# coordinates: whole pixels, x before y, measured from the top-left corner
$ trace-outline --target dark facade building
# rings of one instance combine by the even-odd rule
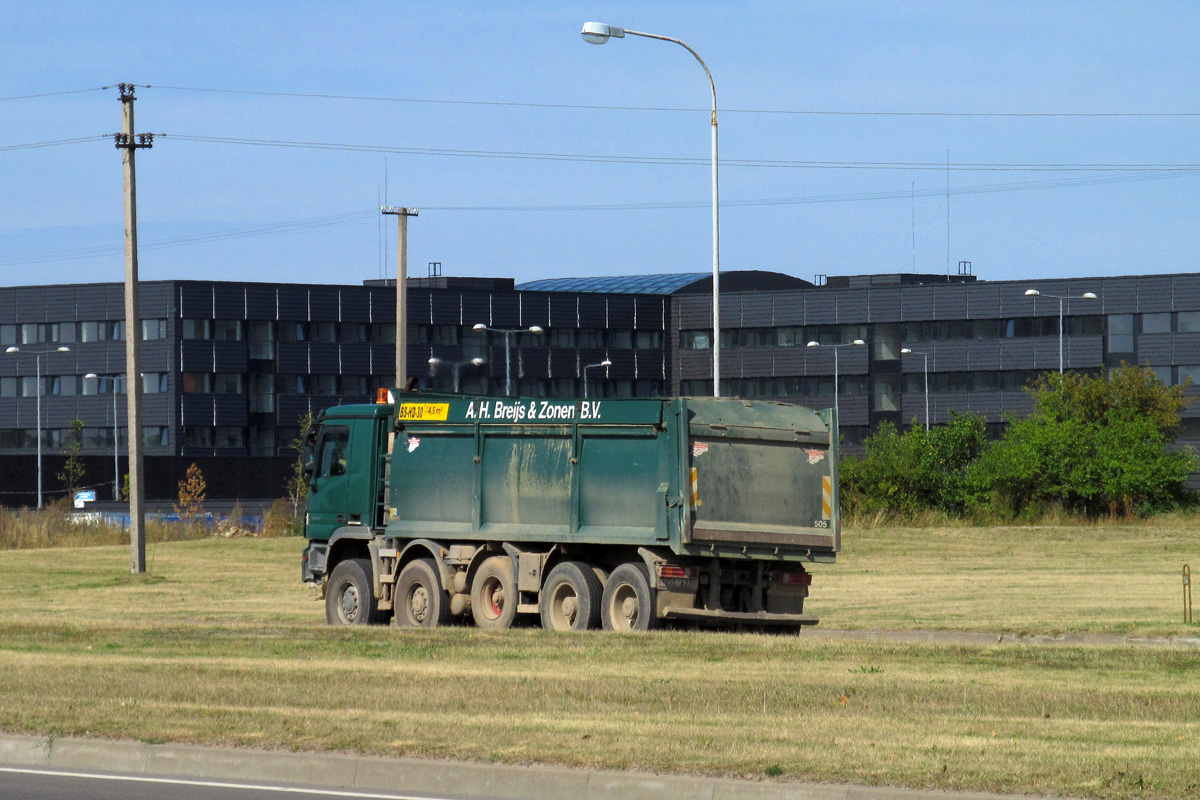
[[[1200,274],[1033,281],[978,281],[971,275],[910,275],[829,276],[819,285],[778,273],[749,271],[721,275],[722,394],[787,399],[817,407],[837,404],[846,441],[852,447],[883,419],[902,425],[929,414],[932,425],[958,410],[982,413],[998,431],[1008,413],[1029,411],[1026,383],[1042,371],[1059,369],[1062,306],[1061,358],[1067,369],[1098,372],[1123,363],[1149,364],[1169,384],[1200,378]],[[141,321],[145,454],[165,465],[200,458],[262,459],[272,486],[254,485],[254,470],[228,492],[276,497],[280,459],[286,458],[302,415],[337,403],[366,401],[394,382],[394,287],[383,281],[341,286],[162,280],[141,286]],[[585,371],[593,398],[712,393],[711,277],[702,273],[614,278],[568,278],[515,285],[511,279],[438,277],[409,280],[409,371],[426,387],[502,396],[507,380],[505,350],[510,344],[512,393],[527,396],[582,396]],[[107,455],[108,482],[113,478],[112,453],[125,447],[123,288],[115,284],[0,288],[0,502],[28,502],[29,474],[37,442],[39,393],[43,450],[61,455],[74,419],[83,420],[83,453],[98,462]],[[1200,442],[1200,408],[1185,423],[1184,440]],[[514,333],[475,330],[478,324]]]

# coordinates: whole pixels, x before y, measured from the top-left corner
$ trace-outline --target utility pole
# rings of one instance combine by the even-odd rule
[[[408,378],[407,359],[407,220],[409,216],[418,216],[420,210],[413,208],[383,206],[380,212],[385,215],[395,215],[398,219],[397,270],[396,287],[396,309],[395,352],[396,388],[404,389]]]
[[[116,147],[123,151],[125,246],[125,318],[128,448],[131,573],[145,573],[145,546],[144,469],[142,449],[142,428],[140,364],[140,337],[138,288],[135,157],[135,149],[152,147],[153,134],[134,135],[134,84],[120,83],[119,87],[122,110],[122,132],[115,135]]]

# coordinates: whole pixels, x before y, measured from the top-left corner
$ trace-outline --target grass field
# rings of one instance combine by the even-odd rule
[[[321,607],[298,582],[299,539],[224,539],[150,546],[148,577],[130,577],[125,547],[3,552],[0,592],[0,730],[321,750],[740,776],[774,780],[821,780],[934,788],[1110,797],[1200,798],[1200,650],[1150,647],[974,647],[826,641],[744,634],[694,633],[548,635],[532,628],[487,635],[467,627],[428,632],[326,628]],[[1200,632],[1179,622],[1181,563],[1200,563],[1200,538],[1185,528],[1138,526],[1132,528],[884,530],[847,532],[842,563],[818,569],[811,606],[827,627],[1117,632],[1159,635]]]

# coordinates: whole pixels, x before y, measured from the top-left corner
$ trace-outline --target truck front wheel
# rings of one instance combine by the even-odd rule
[[[600,620],[601,585],[593,570],[586,564],[575,561],[567,561],[556,566],[551,570],[541,593],[541,621],[544,629],[558,631],[585,630],[597,627]]]
[[[346,559],[337,564],[330,576],[326,594],[326,615],[328,624],[335,625],[362,624],[375,624],[384,620],[384,614],[378,608],[378,603],[373,593],[371,577],[371,562],[366,559]]]
[[[654,595],[645,566],[637,563],[625,563],[613,570],[604,589],[601,605],[602,626],[605,630],[621,632],[648,630],[657,626],[658,621],[655,615]]]
[[[433,628],[444,625],[448,618],[448,602],[440,581],[436,566],[431,559],[419,559],[411,562],[403,568],[397,580],[395,614],[395,624],[400,628],[415,627]]]
[[[495,556],[484,561],[477,571],[471,586],[471,605],[472,615],[477,626],[482,629],[507,629],[511,626],[515,618],[518,602],[517,585],[512,560],[507,556]]]

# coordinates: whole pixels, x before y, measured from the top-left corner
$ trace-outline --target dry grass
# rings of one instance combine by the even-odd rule
[[[121,526],[98,521],[85,521],[72,516],[69,504],[65,500],[48,505],[44,510],[0,508],[0,551],[52,548],[73,548],[128,544],[129,532]],[[290,509],[282,510],[278,501],[265,515],[265,523],[261,532],[253,532],[228,519],[223,518],[211,526],[199,521],[188,523],[159,521],[152,515],[147,518],[145,526],[146,541],[154,543],[189,541],[219,536],[226,537],[236,535],[282,536],[293,534]]]
[[[1197,633],[1197,627],[1182,625],[1182,564],[1187,563],[1200,570],[1200,537],[1194,528],[1171,525],[1103,525],[1094,526],[978,528],[887,528],[846,531],[838,564],[815,566],[812,598],[806,609],[821,616],[823,626],[848,629],[946,629],[1046,633],[1081,632],[1157,636]]]
[[[552,635],[529,629],[491,635],[461,627],[432,632],[330,628],[298,579],[300,541],[235,539],[156,545],[149,548],[150,577],[129,577],[124,547],[5,552],[0,599],[0,730],[434,757],[921,787],[1105,797],[1200,798],[1200,654],[1193,650],[1115,647],[973,647],[833,642],[746,634]],[[822,571],[814,585],[815,602],[835,625],[886,628],[898,603],[964,628],[980,628],[990,621],[987,602],[961,609],[939,609],[1017,582],[1031,631],[1069,630],[1092,618],[1118,625],[1129,583],[1153,585],[1159,557],[1177,560],[1193,537],[1183,530],[1089,531],[946,531],[847,532],[844,562]],[[1098,605],[1061,603],[1061,581],[1072,578],[1112,588],[1110,595],[1088,588]],[[1155,625],[1156,606],[1148,601],[1139,626]]]

